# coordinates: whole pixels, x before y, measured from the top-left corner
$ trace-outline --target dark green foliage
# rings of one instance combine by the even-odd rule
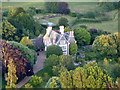
[[[51,78],[50,78],[48,82],[46,84],[45,88],[62,88],[62,86],[59,80],[59,77],[53,77]]]
[[[60,62],[59,60],[60,65],[61,65],[68,69],[69,70],[75,69],[74,68],[74,62],[72,56],[68,55],[61,55],[60,58]]]
[[[61,25],[68,26],[68,22],[67,18],[61,17],[59,20],[58,24]]]
[[[89,12],[85,13],[84,17],[87,18],[95,18],[96,17],[95,12],[91,11],[87,11]]]
[[[48,47],[47,46],[46,57],[48,57],[53,54],[57,55],[58,56],[62,55],[63,53],[61,47],[60,47],[56,45],[52,45]]]
[[[70,46],[70,55],[73,55],[77,53],[77,50],[78,48],[76,43],[71,43]]]
[[[99,19],[85,18],[81,18],[77,21],[80,23],[92,23],[90,22],[97,23],[101,23],[101,20]]]
[[[58,13],[58,8],[59,2],[45,2],[45,9],[50,13]]]
[[[87,29],[87,26],[85,25],[80,25],[80,29],[81,28]]]
[[[3,12],[3,16],[7,17],[8,16],[8,12],[10,11],[6,10]]]
[[[51,55],[45,60],[44,65],[44,66],[50,68],[48,67],[52,67],[55,66],[59,64],[59,56],[58,56],[54,54],[52,55]]]
[[[27,47],[34,50],[35,51],[37,51],[38,48],[36,46],[32,45],[26,45]]]
[[[90,34],[86,29],[82,28],[73,28],[75,32],[74,34],[75,36],[76,41],[77,39],[77,44],[80,45],[86,45],[90,44],[91,36]]]
[[[37,56],[35,51],[31,49],[28,48],[28,47],[21,44],[13,41],[9,41],[8,43],[9,43],[14,46],[14,47],[19,49],[23,54],[23,56],[31,63],[32,67],[33,65],[37,59]]]

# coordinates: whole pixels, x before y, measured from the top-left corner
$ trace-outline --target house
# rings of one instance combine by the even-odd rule
[[[64,26],[60,26],[59,29],[60,30],[52,30],[52,26],[48,26],[47,30],[46,28],[46,33],[43,38],[43,42],[45,46],[45,51],[46,51],[48,46],[53,45],[57,45],[61,47],[64,55],[69,55],[69,47],[71,43],[76,43],[76,41],[74,37],[74,31],[66,32],[64,32]]]

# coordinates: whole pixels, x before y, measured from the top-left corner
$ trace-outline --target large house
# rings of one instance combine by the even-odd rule
[[[76,43],[76,41],[74,37],[74,31],[66,32],[64,32],[64,26],[60,26],[59,28],[61,29],[57,30],[52,30],[52,26],[48,26],[47,30],[46,28],[46,33],[43,38],[43,42],[45,46],[45,51],[46,51],[48,46],[53,45],[57,45],[61,47],[64,55],[69,55],[69,47],[71,43]]]

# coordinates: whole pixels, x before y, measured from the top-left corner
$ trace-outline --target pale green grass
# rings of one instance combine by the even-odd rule
[[[107,31],[112,33],[117,32],[118,32],[118,21],[116,20],[117,21],[111,20],[113,21],[107,21],[100,23],[84,23],[75,25],[74,27],[79,27],[81,25],[85,25],[89,28],[87,29],[94,28],[100,30],[102,30]]]

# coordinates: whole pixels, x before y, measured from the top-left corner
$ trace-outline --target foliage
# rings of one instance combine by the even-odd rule
[[[69,27],[65,27],[64,32],[68,32],[71,31]]]
[[[118,88],[120,88],[120,78],[119,76],[116,80],[116,85],[117,83]]]
[[[27,45],[28,48],[33,50],[36,51],[39,49],[34,45]]]
[[[69,70],[73,69],[74,68],[74,64],[72,56],[68,55],[61,55],[60,58],[60,62],[59,60],[60,65],[62,65],[63,66]]]
[[[77,53],[77,44],[75,43],[71,43],[70,46],[70,55],[73,55]]]
[[[53,54],[58,55],[59,56],[63,54],[61,47],[60,47],[57,45],[52,45],[48,47],[47,46],[46,57],[48,57]]]
[[[6,80],[7,80],[7,86],[13,87],[13,85],[17,82],[18,78],[16,75],[16,67],[13,62],[13,59],[11,57],[9,60],[9,64],[7,65],[8,69],[8,76]]]
[[[6,40],[12,40],[19,41],[19,38],[16,34],[17,29],[9,22],[6,20],[7,21],[3,21],[2,24],[2,38]]]
[[[54,77],[50,78],[45,87],[46,88],[62,88],[62,86],[59,80],[59,77]]]
[[[60,2],[58,8],[58,12],[62,14],[69,14],[70,12],[70,10],[67,2]]]
[[[58,11],[59,2],[45,2],[45,9],[50,13],[57,13]]]
[[[115,33],[113,34],[103,35],[96,37],[95,41],[94,41],[92,46],[94,50],[98,52],[100,55],[105,56],[105,55],[110,56],[119,55],[119,44],[120,46],[118,39],[119,41],[119,33]]]
[[[108,75],[106,71],[101,69],[101,68],[97,66],[97,63],[89,63],[87,64],[83,67],[79,67],[74,70],[70,71],[64,70],[65,71],[61,72],[60,77],[60,81],[62,84],[63,88],[107,88],[107,83],[111,84],[112,82],[111,78]]]
[[[87,29],[87,26],[85,25],[80,25],[80,28],[84,28]]]
[[[2,72],[5,73],[9,72],[7,66],[8,64],[9,66],[9,64],[10,59],[13,59],[13,62],[16,68],[16,72],[18,79],[23,79],[25,76],[33,74],[33,70],[31,65],[29,61],[24,57],[22,52],[17,48],[14,47],[5,41],[1,41],[2,45],[2,47],[1,48],[3,57],[2,58],[2,63],[3,65]]]
[[[107,59],[105,57],[104,60],[104,65],[107,66],[109,65],[109,63]]]
[[[30,82],[30,84],[34,87],[35,87],[41,84],[42,80],[42,78],[35,75],[36,76],[32,76],[32,77],[29,82]]]
[[[32,84],[27,83],[24,87],[25,88],[32,88],[34,87],[30,85]]]
[[[95,12],[91,11],[89,11],[85,13],[84,17],[87,18],[95,18],[96,17]]]
[[[59,57],[57,55],[53,54],[51,55],[45,60],[44,65],[46,67],[51,67],[55,66],[59,64]]]
[[[29,39],[29,37],[23,37],[20,42],[22,44],[26,46],[27,45],[33,45],[33,44]]]
[[[74,32],[75,36],[76,41],[77,39],[77,44],[80,45],[86,45],[90,44],[91,36],[90,34],[86,29],[82,28],[74,28],[75,34]]]
[[[9,43],[15,47],[16,48],[20,50],[23,54],[22,54],[28,61],[29,59],[29,62],[31,63],[32,67],[33,65],[37,59],[37,55],[35,51],[31,49],[28,48],[28,47],[21,44],[13,41],[9,41],[8,43]]]
[[[61,25],[68,26],[68,22],[67,18],[61,17],[59,20],[58,24]]]

